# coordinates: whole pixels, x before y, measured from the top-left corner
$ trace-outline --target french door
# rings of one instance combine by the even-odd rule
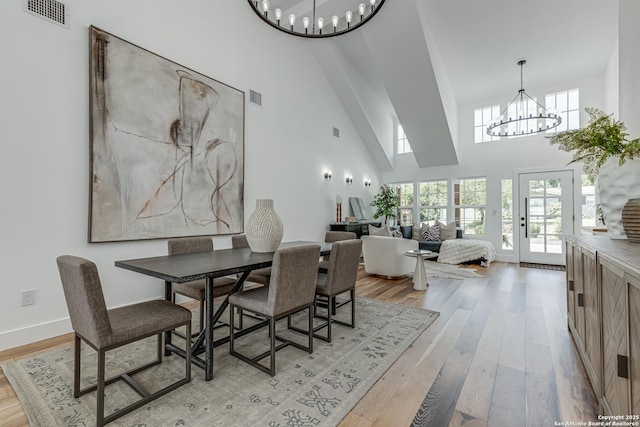
[[[524,262],[559,265],[565,265],[565,258],[563,252],[564,247],[562,238],[563,234],[572,234],[574,217],[573,210],[573,171],[545,171],[547,172],[523,173],[519,175],[519,246],[520,261]]]

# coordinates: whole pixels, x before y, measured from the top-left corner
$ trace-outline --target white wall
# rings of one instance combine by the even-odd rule
[[[578,179],[581,173],[581,166],[565,166],[571,159],[571,155],[559,150],[545,139],[543,134],[514,139],[509,139],[479,144],[474,144],[473,125],[473,109],[500,103],[503,109],[519,89],[514,87],[503,93],[478,105],[458,105],[459,140],[457,145],[459,165],[428,168],[418,168],[414,159],[410,155],[396,156],[395,171],[381,174],[384,182],[406,182],[433,179],[448,179],[450,183],[455,178],[487,176],[487,218],[486,235],[482,238],[493,242],[496,247],[499,260],[510,261],[517,261],[517,253],[512,250],[501,250],[501,180],[510,178],[515,180],[519,172],[563,169],[574,170],[574,177]],[[581,108],[588,106],[604,108],[604,75],[581,78],[571,82],[561,82],[554,86],[538,88],[527,88],[527,93],[543,98],[545,94],[579,87]],[[575,203],[574,210],[577,220],[579,220],[581,207],[579,193],[574,196]],[[584,124],[589,118],[582,109],[580,120]],[[574,191],[580,192],[580,180],[576,179]],[[496,216],[489,215],[492,209],[498,210]],[[413,221],[417,224],[417,212]],[[517,215],[517,209],[514,213],[514,221]]]
[[[640,2],[633,0],[619,0],[619,40],[618,44],[619,50],[619,119],[624,122],[631,138],[638,138],[640,134],[640,78],[638,78],[640,71],[640,47],[638,43],[640,36],[640,28],[637,24],[637,18],[640,14]]]
[[[613,114],[615,118],[620,118],[620,105],[619,101],[620,97],[619,88],[619,70],[620,66],[619,61],[619,43],[616,42],[607,66],[605,74],[605,108],[603,111],[608,114]]]
[[[113,267],[115,260],[165,254],[165,240],[94,244],[87,244],[89,181],[89,69],[88,26],[93,25],[201,73],[244,91],[247,102],[249,88],[263,93],[263,108],[246,105],[245,115],[245,220],[254,209],[256,198],[272,198],[285,226],[285,239],[322,239],[328,223],[335,219],[335,195],[360,196],[369,202],[379,185],[379,171],[309,51],[308,43],[323,42],[290,37],[263,24],[244,1],[173,0],[69,0],[71,28],[67,30],[22,12],[22,1],[0,1],[0,50],[3,56],[0,78],[0,113],[3,135],[0,151],[0,194],[2,198],[2,219],[0,223],[2,275],[0,306],[0,350],[71,331],[54,258],[62,254],[75,254],[95,261],[100,271],[108,307],[160,297],[164,288],[159,281]],[[20,290],[36,289],[37,304],[26,307],[19,307]],[[215,238],[216,247],[230,247],[230,237]],[[325,168],[331,168],[334,178],[329,184],[322,177]],[[345,185],[344,174],[354,175],[353,186]],[[361,185],[365,176],[373,180],[370,190]],[[340,128],[341,139],[332,137],[333,126]]]

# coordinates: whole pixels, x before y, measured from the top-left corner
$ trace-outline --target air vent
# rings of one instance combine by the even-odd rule
[[[262,106],[262,95],[256,91],[250,90],[249,102],[257,106]]]
[[[333,128],[333,136],[337,138],[341,137],[340,136],[340,130],[338,128],[334,127]]]
[[[68,29],[69,27],[69,14],[68,5],[56,0],[23,0],[23,7],[24,11],[31,14]]]

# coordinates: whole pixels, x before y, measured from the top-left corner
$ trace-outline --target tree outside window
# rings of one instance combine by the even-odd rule
[[[406,182],[404,183],[395,183],[390,185],[396,190],[399,201],[397,220],[400,225],[404,226],[413,224],[414,194],[414,182]]]
[[[465,234],[481,235],[485,234],[486,221],[485,217],[486,209],[486,177],[478,177],[476,178],[468,178],[456,179],[454,182],[454,207],[455,219],[459,227],[463,228]]]
[[[420,224],[434,221],[447,222],[448,190],[448,184],[446,179],[439,180],[419,181]]]
[[[512,179],[502,179],[501,185],[502,197],[502,249],[513,249],[513,202],[512,183]]]

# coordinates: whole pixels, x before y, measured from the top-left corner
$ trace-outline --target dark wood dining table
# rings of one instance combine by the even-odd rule
[[[247,248],[224,249],[208,252],[172,255],[116,261],[114,266],[164,280],[165,284],[165,299],[170,301],[172,297],[172,284],[205,279],[205,326],[191,346],[192,360],[194,364],[204,369],[207,382],[213,378],[213,348],[230,341],[228,335],[214,341],[214,326],[228,306],[228,294],[214,313],[213,292],[216,277],[240,274],[230,293],[236,293],[242,286],[251,270],[272,266],[274,253],[256,253]],[[321,255],[328,255],[331,250],[331,243],[306,241],[283,242],[278,249],[313,244],[321,245]],[[168,331],[165,335],[165,354],[176,353],[184,358],[186,352],[172,343],[172,333]],[[241,336],[262,326],[262,322],[234,333],[237,336]],[[198,356],[204,353],[204,359]]]

